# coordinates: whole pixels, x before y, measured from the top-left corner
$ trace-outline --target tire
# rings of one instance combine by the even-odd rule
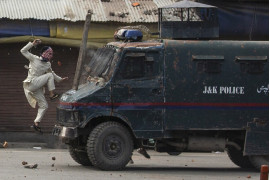
[[[124,168],[130,160],[134,146],[133,145],[133,141],[130,132],[124,126],[119,123],[115,122],[106,122],[99,125],[93,129],[89,136],[87,143],[87,149],[88,157],[95,167],[99,168],[103,170],[120,170]]]
[[[251,163],[255,169],[260,171],[261,167],[261,165],[269,165],[269,156],[267,155],[256,155],[254,156],[249,156],[249,159]]]
[[[69,145],[69,152],[73,160],[80,164],[84,166],[92,166],[92,164],[88,157],[87,153],[86,151],[75,149],[77,148],[71,145]]]
[[[181,152],[166,152],[170,155],[173,156],[177,156],[181,154]]]
[[[243,152],[241,150],[237,150],[234,146],[228,146],[227,151],[227,153],[232,162],[236,165],[242,168],[249,169],[249,168],[253,168],[253,167],[250,161],[248,156],[243,156]]]

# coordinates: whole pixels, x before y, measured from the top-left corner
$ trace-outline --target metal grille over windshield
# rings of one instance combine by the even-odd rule
[[[105,47],[97,50],[92,57],[91,59],[90,57],[90,62],[86,60],[86,64],[84,66],[81,79],[80,81],[80,85],[81,84],[88,82],[86,81],[92,78],[104,78],[105,81],[109,80],[112,73],[113,72],[115,63],[112,62],[117,58],[114,57],[115,51],[115,49],[113,48]]]

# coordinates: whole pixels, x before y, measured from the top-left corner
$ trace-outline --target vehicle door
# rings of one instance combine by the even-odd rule
[[[163,128],[163,97],[163,62],[163,57],[161,49],[153,51],[131,51],[127,50],[123,52],[122,59],[112,83],[112,95],[113,113],[126,119],[131,125],[133,130],[137,136],[146,137],[160,136]]]

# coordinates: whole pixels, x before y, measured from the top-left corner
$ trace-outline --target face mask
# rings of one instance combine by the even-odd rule
[[[53,50],[50,48],[47,49],[47,50],[43,52],[41,56],[44,62],[45,61],[46,62],[51,60],[53,56]]]

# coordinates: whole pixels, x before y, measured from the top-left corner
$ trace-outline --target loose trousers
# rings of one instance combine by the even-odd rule
[[[51,91],[55,89],[54,78],[53,74],[51,73],[47,73],[43,75],[35,78],[31,80],[31,82],[26,84],[25,88],[30,91],[32,96],[34,97],[37,102],[39,109],[38,107],[38,112],[34,122],[41,122],[41,121],[45,114],[48,108],[48,104],[45,98],[43,88],[47,83],[48,90]]]

